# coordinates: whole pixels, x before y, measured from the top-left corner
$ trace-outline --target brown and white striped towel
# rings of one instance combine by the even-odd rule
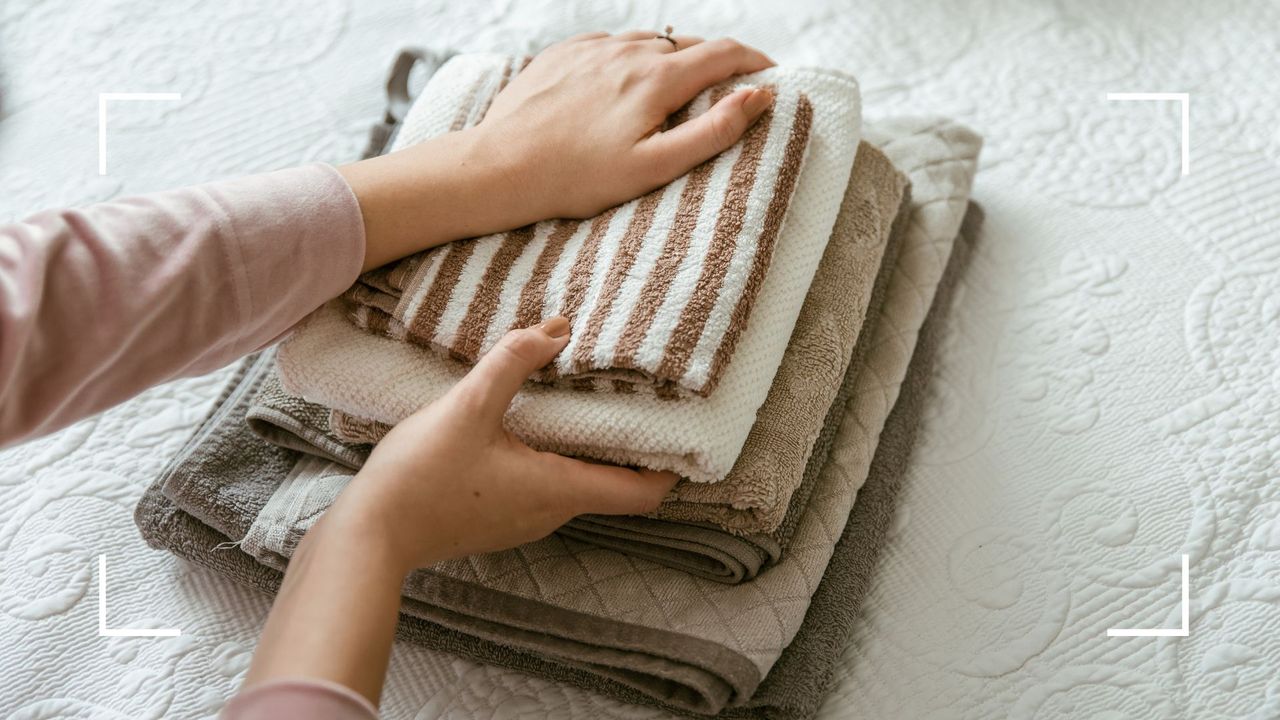
[[[781,81],[773,86],[775,105],[734,147],[664,187],[587,220],[551,220],[430,250],[365,274],[345,295],[350,319],[367,330],[439,351],[464,362],[475,363],[509,329],[532,325],[555,315],[566,315],[573,324],[572,340],[552,365],[533,378],[578,388],[627,392],[650,388],[662,396],[709,395],[715,388],[745,328],[768,267],[805,159],[814,110],[807,95]],[[456,111],[439,117],[455,130],[477,121],[520,62],[513,60],[478,78],[472,88],[456,97]],[[703,92],[672,118],[674,124],[699,115],[735,88],[731,80]]]
[[[740,452],[786,351],[787,343],[832,232],[854,163],[861,130],[860,101],[856,80],[836,72],[805,68],[773,68],[739,80],[750,85],[788,87],[803,92],[814,108],[807,158],[749,321],[715,391],[705,398],[694,394],[672,401],[648,392],[583,392],[539,382],[525,383],[505,418],[508,430],[538,449],[625,464],[672,470],[700,483],[724,479]],[[360,329],[346,318],[343,308],[329,305],[299,325],[280,348],[276,358],[283,387],[305,400],[392,425],[449,390],[467,371],[468,365],[410,343]],[[447,130],[457,110],[449,99],[467,93],[477,75],[488,76],[504,59],[499,56],[460,54],[436,71],[407,115],[396,137],[396,147],[405,147]],[[587,287],[601,287],[594,279]]]

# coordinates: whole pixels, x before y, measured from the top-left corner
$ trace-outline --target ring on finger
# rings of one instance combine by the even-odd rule
[[[658,39],[665,40],[671,44],[673,50],[679,50],[679,45],[672,35],[673,29],[673,25],[666,25],[663,34],[654,35],[654,39]]]

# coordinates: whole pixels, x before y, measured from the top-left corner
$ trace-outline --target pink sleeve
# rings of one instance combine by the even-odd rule
[[[377,720],[377,710],[367,699],[350,689],[338,684],[315,679],[287,679],[272,681],[249,689],[232,698],[222,710],[219,720]]]
[[[280,337],[311,310],[343,291],[356,279],[363,261],[365,240],[359,203],[341,175],[329,165],[315,165],[103,203],[80,209],[45,211],[16,224],[0,227],[0,447],[58,429],[122,401],[157,383],[213,370]]]

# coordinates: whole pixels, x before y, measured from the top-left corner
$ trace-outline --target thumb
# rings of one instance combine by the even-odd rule
[[[647,139],[653,154],[652,162],[668,177],[677,177],[732,146],[773,103],[773,95],[769,90],[761,88],[743,88],[723,98],[703,114]]]
[[[475,412],[489,419],[500,422],[515,394],[532,373],[548,364],[569,343],[570,323],[564,316],[555,316],[536,326],[510,331],[488,352],[476,364],[451,392],[468,399]]]
[[[679,479],[674,473],[644,469],[635,469],[565,457],[551,453],[538,453],[543,459],[547,469],[556,482],[569,490],[578,514],[590,513],[601,514],[643,514],[656,509]]]

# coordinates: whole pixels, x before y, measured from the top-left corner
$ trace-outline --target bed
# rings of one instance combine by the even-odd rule
[[[389,2],[73,2],[10,0],[0,5],[0,221],[31,211],[316,160],[339,162],[357,157],[382,106],[381,77],[399,47],[526,51],[580,30],[675,27],[681,33],[737,36],[785,63],[833,65],[859,76],[866,116],[945,113],[980,131],[987,138],[974,197],[986,216],[940,348],[923,425],[897,515],[823,718],[1280,717],[1280,6],[1264,3],[790,2],[786,3],[505,0]],[[203,718],[215,715],[246,669],[270,600],[143,546],[130,517],[136,499],[209,408],[223,372],[163,386],[54,435],[0,453],[0,716],[16,718]],[[658,718],[663,713],[399,643],[382,703],[387,718]],[[173,92],[178,99],[108,102],[107,175],[98,174],[99,92]],[[98,558],[108,563],[106,626],[182,630],[177,638],[100,637]],[[1182,165],[1182,99],[1108,100],[1108,93],[1185,93],[1190,118],[1186,175]],[[1108,636],[1114,628],[1169,630],[1158,636]]]

